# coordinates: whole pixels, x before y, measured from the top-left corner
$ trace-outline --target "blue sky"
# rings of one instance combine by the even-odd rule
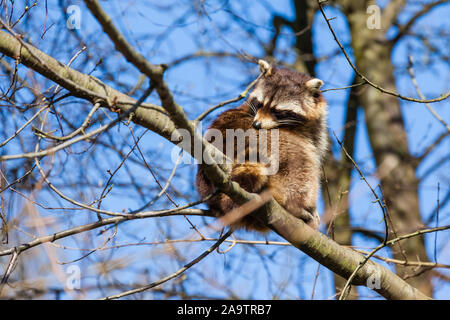
[[[263,54],[259,44],[244,30],[236,25],[230,14],[221,10],[221,1],[207,2],[208,17],[192,14],[190,1],[171,1],[166,14],[139,0],[129,7],[122,1],[100,2],[130,42],[153,63],[167,63],[201,48],[206,51],[214,50],[235,53],[242,50],[256,56]],[[187,288],[189,292],[206,291],[221,298],[221,286],[215,288],[204,279],[200,271],[206,271],[212,279],[222,279],[220,285],[228,284],[245,298],[268,299],[279,296],[287,299],[311,297],[318,264],[295,249],[282,247],[254,247],[238,246],[225,255],[210,256],[186,274],[199,287]],[[258,72],[257,66],[230,59],[196,59],[168,70],[166,78],[178,101],[192,119],[210,106],[238,95],[246,85]],[[124,284],[155,280],[160,276],[176,270],[181,262],[157,255],[158,251],[144,247],[124,248],[115,256],[130,263],[129,270],[119,271],[116,275]],[[401,102],[412,154],[420,154],[444,129],[422,104]],[[290,19],[294,15],[291,0],[270,2],[231,2],[233,7],[258,36],[267,41],[272,34],[269,24],[272,10]],[[115,240],[117,244],[140,240],[163,239],[165,228],[171,227],[170,235],[186,238],[187,223],[177,218],[163,220],[131,222],[122,228]],[[372,229],[383,230],[379,208],[373,203],[369,191],[355,172],[351,190],[351,204],[352,224],[368,226]],[[411,81],[404,71],[408,54],[412,53],[417,61],[429,59],[415,40],[405,40],[396,47],[392,57],[396,66],[398,91],[406,95],[416,97]],[[426,219],[437,202],[437,183],[440,182],[440,197],[444,196],[449,188],[449,161],[443,167],[433,172],[420,185],[420,205],[423,215]],[[434,63],[415,71],[417,80],[425,96],[430,98],[448,90],[449,77],[448,66],[444,63]],[[341,87],[351,84],[353,73],[342,54],[319,64],[316,70],[318,75],[325,83],[325,88]],[[374,175],[375,166],[364,125],[364,115],[361,111],[358,116],[356,159],[374,187],[378,181]],[[329,130],[341,136],[348,90],[325,92],[329,105]],[[151,160],[159,163],[163,169],[170,170],[173,164],[168,160],[173,146],[150,132],[141,143],[147,151]],[[100,36],[98,25],[79,1],[72,1],[82,7],[82,26],[78,33],[84,38],[97,37],[101,39],[95,52],[109,56],[113,47],[109,40]],[[337,47],[322,17],[317,15],[313,26],[314,50],[319,57],[334,52]],[[438,8],[419,21],[415,28],[428,32],[435,26],[449,28],[450,4]],[[198,199],[192,187],[196,166],[186,165],[180,167],[175,183],[178,190],[190,196],[181,203]],[[334,295],[331,273],[321,266],[314,297],[325,299]],[[141,204],[140,200],[114,193],[104,201],[105,208],[119,210],[123,208],[134,208]],[[441,158],[447,156],[450,145],[447,138],[418,169],[417,175],[421,176]],[[347,26],[343,16],[335,10],[329,8],[326,15],[338,17],[331,21],[341,42],[347,45],[350,40]],[[135,83],[138,73],[130,64],[126,71],[116,71],[114,79],[100,79],[115,87],[117,82]],[[450,264],[447,231],[438,234],[438,262]],[[181,244],[178,248],[188,257],[195,257],[211,243]],[[89,258],[83,266],[84,284],[98,281],[93,266],[95,262]],[[448,100],[432,105],[443,118],[450,122]],[[286,29],[280,39],[280,49],[289,48],[295,38]],[[435,298],[450,298],[450,286],[440,284]],[[377,243],[355,235],[353,244],[366,248]],[[448,206],[440,210],[440,225],[449,224]],[[237,238],[265,240],[262,236],[239,231]],[[124,59],[116,53],[107,63],[115,70],[117,61],[124,65]],[[287,62],[292,62],[296,56],[291,52],[277,56]],[[82,71],[92,70],[93,65],[83,65],[76,61],[73,66]],[[61,12],[50,10],[49,21],[59,20]],[[434,234],[426,237],[430,254],[434,247]],[[254,253],[262,250],[269,262],[259,261]],[[77,252],[63,252],[62,256],[69,260],[79,256]],[[96,258],[108,259],[110,252],[98,252]],[[369,290],[361,289],[363,297],[377,296]],[[56,37],[58,27],[48,30],[48,37]],[[147,171],[141,173],[144,180],[154,183]],[[168,207],[168,202],[161,200],[154,209]],[[66,41],[75,53],[78,49],[70,38]],[[89,219],[85,215],[73,221],[84,223]],[[45,49],[46,44],[34,36],[40,48]],[[442,45],[446,40],[435,37],[431,40]],[[123,170],[117,177],[126,180],[127,173]],[[88,179],[99,179],[101,174],[93,173]],[[273,234],[269,234],[269,240],[283,240]],[[148,274],[136,276],[137,271],[147,270]],[[158,256],[159,262],[152,264],[152,255]],[[217,31],[225,26],[231,28],[224,33]],[[281,292],[274,283],[286,285]],[[157,103],[156,95],[147,100]],[[62,55],[61,61],[67,62],[69,58]],[[119,135],[128,136],[124,128]],[[201,225],[202,219],[191,219]],[[408,19],[409,12],[400,18]],[[164,42],[157,37],[164,34]],[[42,4],[35,9],[44,10]],[[214,115],[206,119],[205,126]],[[100,71],[92,74],[101,77]],[[48,1],[50,8],[55,1]],[[299,272],[290,273],[293,268]],[[62,242],[73,244],[71,240]],[[388,255],[388,250],[381,252]],[[168,176],[168,170],[163,175]]]

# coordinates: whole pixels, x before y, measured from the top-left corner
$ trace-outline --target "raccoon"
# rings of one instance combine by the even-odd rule
[[[258,81],[245,102],[236,108],[225,111],[212,122],[210,129],[220,130],[225,141],[220,141],[220,146],[224,146],[223,152],[227,154],[225,138],[229,129],[241,129],[247,132],[253,130],[258,138],[263,130],[278,130],[278,151],[276,155],[278,163],[278,171],[273,174],[267,173],[267,162],[255,161],[238,162],[233,159],[231,179],[249,192],[258,193],[266,189],[270,190],[274,199],[291,214],[303,220],[316,230],[321,222],[316,209],[316,204],[320,186],[321,165],[327,146],[327,126],[326,122],[327,104],[320,91],[323,81],[303,73],[299,73],[286,68],[272,67],[266,62],[260,60],[259,64],[264,74]],[[218,216],[222,216],[238,206],[226,195],[221,193],[207,201],[210,210]],[[214,192],[214,185],[203,172],[203,164],[199,164],[195,185],[202,198]],[[233,224],[233,227],[264,232],[270,230],[251,215],[247,215]],[[245,140],[245,152],[247,156],[251,149],[250,142]],[[267,140],[270,150],[274,144],[269,132]],[[237,150],[234,150],[233,156],[237,157]],[[215,145],[219,141],[210,141]],[[305,210],[310,214],[305,217]]]

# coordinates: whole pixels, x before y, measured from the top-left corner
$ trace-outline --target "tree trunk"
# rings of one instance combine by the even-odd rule
[[[379,178],[390,218],[390,231],[400,235],[422,227],[418,196],[418,180],[415,174],[415,166],[410,153],[399,100],[395,97],[381,92],[375,88],[369,87],[359,97],[365,113],[365,122],[367,126],[370,142],[378,169],[377,173]],[[350,29],[356,66],[359,71],[379,86],[397,92],[391,59],[392,46],[386,41],[385,32],[388,26],[382,26],[381,30],[369,29],[366,24],[367,19],[366,2],[350,2],[342,8],[347,17]],[[407,242],[402,242],[400,246],[392,247],[394,258],[402,260],[412,260],[429,261],[427,256],[423,237],[417,237]],[[408,279],[409,283],[431,297],[433,290],[430,273],[425,272],[424,268],[408,267],[396,265],[398,276]]]

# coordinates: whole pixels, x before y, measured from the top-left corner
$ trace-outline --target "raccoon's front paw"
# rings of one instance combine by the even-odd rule
[[[320,217],[318,213],[316,208],[312,208],[307,210],[311,215],[311,219],[307,221],[305,221],[309,226],[316,230],[319,228],[320,224]]]
[[[314,207],[307,208],[299,206],[296,207],[288,206],[287,211],[296,217],[302,220],[311,227],[316,230],[319,228],[320,222],[320,218],[316,208]]]
[[[264,165],[257,163],[245,163],[243,164],[236,164],[233,168],[231,174],[231,179],[239,184],[244,189],[249,192],[259,192],[264,189],[268,181],[268,177],[264,173]]]

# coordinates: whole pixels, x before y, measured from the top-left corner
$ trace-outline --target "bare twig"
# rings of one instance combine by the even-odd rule
[[[408,33],[417,20],[437,6],[444,3],[448,2],[448,0],[440,0],[428,3],[424,3],[423,7],[418,11],[404,24],[398,27],[398,31],[396,35],[391,41],[393,43],[397,43],[404,35],[408,34]]]
[[[0,295],[2,291],[4,286],[7,284],[9,277],[16,266],[18,261],[18,259],[20,252],[15,251],[12,256],[4,274],[1,280],[0,285]]]
[[[0,148],[4,146],[10,141],[13,139],[24,129],[43,111],[50,107],[50,105],[46,105],[40,109],[27,121],[18,129],[16,130],[14,134],[1,143],[0,144]],[[1,162],[1,158],[0,160]]]
[[[199,256],[175,272],[168,276],[155,282],[143,287],[131,290],[115,295],[106,297],[101,300],[110,300],[120,298],[129,295],[145,291],[155,287],[164,283],[180,275],[188,269],[202,260],[213,251],[220,246],[221,243],[231,235],[233,231],[230,230],[222,236],[216,243],[204,252]]]
[[[41,135],[47,138],[55,140],[62,141],[68,140],[74,137],[80,133],[80,132],[84,132],[84,130],[88,127],[92,117],[96,111],[97,111],[100,106],[101,105],[97,102],[86,117],[82,124],[79,128],[75,130],[71,133],[65,136],[60,137],[52,135],[48,133],[39,130],[39,129],[35,128],[33,129]]]
[[[408,58],[409,63],[408,64],[408,71],[410,75],[411,79],[412,82],[415,88],[417,93],[421,99],[425,100],[426,99],[419,87],[417,81],[415,77],[413,66],[413,60],[412,56],[409,56]],[[447,132],[450,132],[450,127],[442,118],[429,104],[430,103],[425,103],[425,105],[432,115],[446,128]]]
[[[391,245],[402,240],[417,236],[428,233],[441,231],[445,230],[450,229],[450,225],[446,226],[434,228],[419,230],[413,233],[408,234],[400,236],[385,243],[382,243],[371,251],[370,253],[366,255],[362,261],[361,260],[359,264],[352,274],[348,279],[346,284],[340,295],[339,300],[344,300],[349,290],[348,290],[353,280],[357,273],[367,262],[376,252],[389,245]]]
[[[245,98],[248,93],[254,86],[261,77],[262,77],[263,73],[260,73],[258,77],[250,83],[242,93],[240,93],[238,97],[231,99],[225,101],[220,103],[215,106],[212,107],[204,112],[195,119],[195,121],[201,121],[208,115],[219,108],[231,103],[233,103]]]
[[[346,59],[351,67],[358,76],[368,84],[381,92],[394,96],[403,100],[421,103],[432,103],[444,100],[450,96],[450,92],[447,92],[441,95],[440,97],[432,99],[416,99],[409,97],[404,96],[392,91],[383,88],[376,84],[370,80],[358,70],[349,57],[346,51],[338,39],[329,21],[331,20],[326,15],[323,9],[323,5],[326,1],[321,0],[317,0],[318,4],[319,4],[319,8],[327,24],[329,29],[333,36],[335,41],[343,53]]]

